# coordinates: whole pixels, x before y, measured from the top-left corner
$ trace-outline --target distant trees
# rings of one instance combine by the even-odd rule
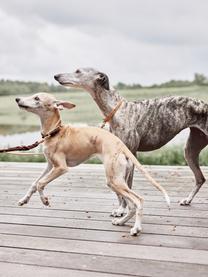
[[[52,84],[50,85],[47,83],[31,82],[17,81],[5,80],[1,79],[0,82],[0,95],[6,95],[25,94],[30,94],[41,91],[46,92],[59,92],[66,91],[66,88],[62,86],[56,86]]]
[[[141,88],[143,87],[139,84],[129,84],[131,85],[120,82],[118,82],[116,86],[116,87],[118,90],[127,89],[136,89]]]
[[[194,82],[195,84],[200,86],[203,85],[208,85],[208,78],[203,74],[195,73],[194,78]]]
[[[150,86],[147,87],[151,88],[156,88],[181,87],[186,87],[195,85],[202,86],[208,85],[208,79],[204,74],[196,73],[194,74],[194,78],[192,81],[186,80],[173,80],[175,79],[159,84],[154,84]],[[145,87],[140,84],[131,84],[131,85],[120,82],[118,84],[117,82],[116,88],[120,90],[125,89],[135,89],[142,88]]]
[[[183,80],[170,80],[170,81],[159,84],[154,84],[151,86],[149,87],[154,88],[163,88],[168,87],[166,88],[173,87],[186,87],[194,85],[193,81]]]
[[[16,94],[21,95],[26,94],[30,94],[41,91],[46,92],[62,92],[66,91],[66,88],[62,86],[51,84],[49,84],[45,82],[42,83],[38,82],[34,82],[14,81],[1,79],[0,82],[0,96],[5,95],[14,95]],[[195,73],[194,75],[194,79],[192,81],[186,80],[170,80],[170,81],[159,84],[154,84],[148,87],[151,88],[182,87],[186,87],[195,85],[200,86],[208,86],[208,78],[203,74],[199,73]],[[139,89],[145,87],[138,83],[129,84],[126,84],[122,82],[118,82],[116,86],[115,86],[117,90],[128,89]]]

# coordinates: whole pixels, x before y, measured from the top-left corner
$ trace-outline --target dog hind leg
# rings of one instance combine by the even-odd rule
[[[124,183],[117,181],[116,180],[116,184],[114,181],[111,185],[113,190],[119,192],[126,201],[128,205],[128,211],[126,215],[125,216],[120,218],[116,218],[112,220],[112,224],[117,225],[123,225],[130,219],[135,215],[136,218],[134,226],[131,229],[130,234],[133,235],[137,235],[142,229],[141,224],[143,205],[143,201],[142,197],[141,197],[128,188],[127,184],[124,181]]]
[[[131,230],[130,234],[132,235],[136,235],[137,233],[141,231],[141,227],[142,209],[143,199],[129,188],[125,180],[125,172],[124,170],[130,165],[128,158],[126,158],[124,154],[119,154],[113,159],[110,157],[107,158],[104,163],[106,171],[106,176],[108,181],[108,185],[112,190],[125,199],[127,203],[129,208],[127,213],[124,217],[120,218],[113,219],[112,223],[116,225],[122,225],[135,215],[136,215],[136,218],[134,226]]]
[[[118,218],[113,219],[112,222],[113,225],[123,225],[129,220],[136,214],[136,207],[132,202],[127,199],[125,199],[125,200],[127,204],[128,210],[126,215],[118,219]]]
[[[194,174],[196,183],[193,189],[190,193],[186,199],[181,200],[180,205],[189,205],[205,181],[205,178],[199,166],[199,155],[202,149],[207,146],[208,142],[208,138],[200,129],[194,128],[190,128],[190,133],[185,149],[185,158],[189,166]]]
[[[118,208],[113,210],[111,214],[114,217],[120,217],[124,215],[125,210],[127,206],[127,202],[126,199],[119,195],[117,195],[119,204],[119,206]],[[131,165],[127,165],[127,166],[125,170],[126,174],[125,175],[125,180],[128,185],[128,186],[131,190],[133,182],[134,168],[134,166],[131,162]]]
[[[115,209],[112,210],[111,216],[116,217],[120,217],[124,215],[126,207],[127,203],[126,205],[126,200],[120,195],[117,193],[116,194],[118,199],[119,205],[119,207]]]

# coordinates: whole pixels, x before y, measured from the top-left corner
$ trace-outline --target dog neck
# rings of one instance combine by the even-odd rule
[[[108,116],[111,111],[116,107],[121,100],[125,101],[125,99],[116,91],[112,89],[108,90],[106,90],[100,87],[97,87],[91,92],[90,93],[102,112],[104,116]]]
[[[52,113],[51,111],[46,114],[43,115],[45,116],[40,116],[41,124],[41,132],[43,135],[43,136],[47,134],[51,131],[58,127],[59,126],[61,126],[61,119],[60,114],[58,110],[59,109],[55,109]]]

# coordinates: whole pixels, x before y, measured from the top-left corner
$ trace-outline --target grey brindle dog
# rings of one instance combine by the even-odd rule
[[[202,101],[187,97],[173,96],[146,100],[130,101],[125,100],[118,92],[110,88],[107,75],[91,68],[81,68],[72,73],[57,74],[53,77],[62,85],[72,87],[81,88],[89,92],[105,116],[109,114],[122,99],[124,101],[110,122],[110,128],[111,132],[120,138],[135,155],[137,151],[151,151],[160,148],[168,142],[182,130],[189,127],[190,133],[185,149],[185,159],[193,172],[195,177],[196,183],[193,189],[188,196],[179,203],[182,205],[189,205],[198,191],[205,181],[204,177],[199,166],[199,153],[208,143],[208,104]],[[124,200],[118,197],[120,205],[118,209],[113,211],[114,216],[122,216],[126,205]],[[131,168],[126,175],[126,181],[131,189],[134,168]]]

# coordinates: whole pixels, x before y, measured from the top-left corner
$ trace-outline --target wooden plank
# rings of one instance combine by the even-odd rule
[[[96,272],[97,276],[103,276],[98,274],[98,272],[102,272],[114,274],[120,274],[121,277],[125,275],[134,276],[171,277],[179,276],[182,277],[198,276],[203,277],[207,276],[208,267],[204,265],[195,265],[183,263],[177,263],[146,260],[142,260],[125,258],[99,255],[90,255],[75,253],[51,252],[16,248],[14,253],[13,249],[7,248],[2,248],[0,251],[0,260],[4,261],[5,259],[12,262],[45,266],[73,269],[85,270],[85,271],[89,270],[89,275],[85,276],[95,276],[91,273]]]
[[[208,251],[188,249],[172,248],[149,246],[126,245],[118,243],[116,244],[112,243],[100,242],[88,241],[70,240],[40,237],[30,237],[18,235],[10,235],[2,234],[0,240],[1,246],[6,247],[10,247],[41,250],[54,251],[70,253],[75,253],[106,256],[126,258],[137,259],[149,260],[164,261],[168,261],[180,263],[188,263],[193,264],[207,265],[208,261]]]
[[[65,188],[67,189],[59,188],[52,188],[48,186],[45,191],[49,197],[53,197],[53,201],[60,202],[66,201],[75,202],[81,201],[83,202],[100,203],[101,200],[104,205],[110,205],[114,202],[118,202],[116,195],[110,191],[106,191],[90,190],[86,188],[86,192],[83,191],[83,189],[71,188]],[[18,198],[22,198],[25,194],[28,189],[28,187],[24,189],[12,189],[6,188],[1,190],[0,200],[8,199],[12,201]],[[140,195],[142,195],[145,203],[148,202],[153,202],[151,203],[158,202],[164,204],[166,203],[162,195],[154,192],[147,193],[141,190],[137,190],[133,190]],[[207,191],[206,193],[203,189],[197,196],[194,200],[191,206],[208,207],[208,197],[206,197]],[[173,196],[170,192],[169,195],[170,199],[173,206],[179,208],[181,210],[188,209],[192,209],[189,207],[179,206],[179,200],[184,196],[189,194],[184,192],[178,192],[182,196]],[[40,198],[38,192],[32,196],[31,200],[35,201]]]
[[[65,189],[76,190],[81,192],[81,189],[85,188],[90,190],[92,192],[112,192],[106,185],[106,181],[100,182],[95,184],[93,180],[84,180],[81,182],[78,180],[67,181],[65,180],[62,181],[58,179],[54,181],[49,185],[50,190],[54,190],[60,191],[60,193],[65,191]],[[11,191],[15,189],[17,184],[15,183],[19,182],[18,190],[17,192],[23,191],[29,188],[30,184],[37,178],[29,179],[25,181],[18,177],[19,181],[16,176],[16,179],[11,181],[0,181],[0,186],[1,190],[7,190]],[[184,186],[184,183],[179,184],[175,185],[176,182],[168,185],[170,186],[165,185],[161,182],[159,183],[166,189],[170,196],[177,196],[177,193],[182,193],[187,194],[193,187],[195,182],[190,182],[190,186]],[[138,184],[134,184],[133,189],[139,193],[144,193],[152,195],[161,195],[161,193],[154,188],[144,183],[140,183]],[[203,192],[208,192],[206,185],[204,185],[199,193],[203,198]]]
[[[47,194],[45,195],[49,196],[50,206],[55,209],[76,210],[94,211],[107,212],[111,213],[112,209],[114,209],[118,207],[118,205],[117,201],[111,202],[113,203],[108,205],[94,204],[93,201],[85,202],[80,201],[75,203],[71,203],[73,202],[67,200],[63,201],[60,199],[56,200],[53,196]],[[168,210],[165,201],[161,202],[146,201],[145,203],[144,201],[144,211],[150,209],[156,209],[154,210],[161,209],[167,211],[170,215],[172,211],[177,212],[181,211],[182,210],[186,211],[190,214],[190,207],[182,207],[177,203],[172,203],[171,205],[171,211]],[[18,207],[18,202],[20,198],[20,197],[16,196],[18,197],[12,199],[7,196],[6,195],[5,199],[1,200],[1,206],[6,206],[4,207],[11,206]],[[208,208],[208,203],[206,204],[194,204],[192,205],[192,209],[197,212],[198,212],[198,216],[203,213],[203,211],[207,212]],[[31,207],[38,208],[44,207],[44,206],[39,198],[34,197],[31,200],[27,205],[27,207]],[[200,216],[203,217],[203,215]]]
[[[177,171],[173,172],[169,171],[170,172],[155,171],[149,170],[147,169],[150,174],[155,178],[159,179],[163,179],[164,182],[167,182],[167,180],[175,180],[179,179],[179,183],[183,180],[191,180],[195,177],[191,171],[184,171],[180,173],[176,172]],[[105,173],[104,168],[102,170],[98,170],[93,166],[95,165],[91,165],[91,169],[86,170],[82,169],[77,170],[76,168],[70,169],[69,170],[66,174],[61,177],[59,178],[64,178],[63,176],[67,176],[69,178],[90,178],[94,176],[98,176],[98,179],[102,179],[105,177]],[[8,170],[3,169],[2,171],[0,167],[0,171],[2,178],[11,176],[11,179],[15,175],[21,176],[27,178],[27,176],[31,177],[33,176],[37,176],[42,172],[44,168],[43,168],[39,170],[29,170],[29,172],[26,168],[24,171],[18,170],[15,168]],[[146,180],[146,176],[145,178],[144,175],[139,172],[135,171],[135,180]]]
[[[144,166],[148,171],[152,172],[157,175],[163,174],[165,175],[169,175],[169,173],[172,177],[176,176],[180,176],[185,177],[183,174],[185,172],[191,174],[191,169],[187,166]],[[0,165],[0,170],[3,171],[10,171],[15,170],[19,170],[20,172],[23,167],[26,171],[39,171],[43,170],[46,166],[46,163],[14,163],[10,162],[6,163],[7,162],[1,162]],[[69,168],[72,173],[82,171],[82,172],[87,171],[91,174],[92,174],[92,167],[94,172],[95,171],[104,172],[104,168],[102,164],[101,165],[91,164],[82,164],[78,166],[73,168]],[[202,171],[207,172],[208,172],[208,170],[206,166],[202,166]],[[136,174],[140,174],[137,170],[136,172],[135,170]]]
[[[56,210],[50,209],[34,209],[28,208],[4,207],[0,207],[0,215],[8,215],[15,216],[13,215],[22,216],[30,216],[28,217],[35,216],[41,218],[41,217],[46,218],[56,218],[75,219],[90,220],[105,221],[109,222],[110,218],[109,213],[95,212],[91,211],[86,213],[85,211]],[[142,222],[148,224],[172,225],[179,226],[202,227],[208,228],[208,222],[207,218],[193,217],[176,217],[167,213],[162,216],[155,213],[152,215],[144,212],[144,214]]]
[[[20,169],[21,171],[22,168],[27,169],[41,169],[45,168],[46,164],[47,163],[40,163],[36,162],[32,163],[22,162],[0,162],[0,169],[5,170],[3,169],[8,169],[8,170],[13,168]],[[145,167],[149,170],[155,171],[157,172],[161,171],[165,173],[168,173],[169,171],[182,173],[187,170],[190,174],[191,171],[188,166],[173,166],[165,165],[167,166],[159,165],[146,165]],[[92,172],[92,167],[94,170],[98,170],[103,171],[103,166],[99,164],[82,164],[76,167],[70,169],[76,171],[82,171],[86,170]],[[208,170],[207,166],[201,166],[202,170],[208,172]]]
[[[110,190],[106,185],[106,178],[98,179],[96,176],[88,178],[84,177],[74,178],[68,178],[68,176],[61,177],[52,182],[54,188],[69,188],[67,187],[73,188],[77,188],[84,187],[94,189],[99,189],[97,190],[103,189]],[[30,178],[26,177],[18,176],[17,175],[12,178],[10,177],[0,177],[0,186],[3,190],[6,187],[11,189],[16,185],[19,179],[19,189],[23,189],[30,185],[39,175],[35,177],[34,176]],[[169,181],[169,180],[165,182],[157,178],[155,179],[168,190],[166,191],[187,191],[191,189],[194,185],[194,180],[190,180],[186,181],[186,180],[179,182],[179,180]],[[135,181],[133,187],[138,190],[145,190],[157,191],[150,183],[145,180],[138,179],[140,180]],[[207,191],[207,186],[202,186],[203,190]]]
[[[84,187],[94,189],[99,189],[97,190],[104,189],[109,190],[109,189],[106,185],[106,180],[104,179],[95,181],[96,176],[93,177],[95,178],[88,178],[82,177],[84,178],[80,181],[81,180],[73,178],[67,179],[62,179],[58,178],[54,181],[52,183],[54,188],[69,188],[67,187],[74,188],[80,188]],[[2,178],[0,180],[0,186],[3,190],[6,187],[12,189],[14,184],[16,184],[19,180],[19,188],[22,189],[26,188],[28,186],[36,180],[39,175],[38,176],[31,178],[24,178],[20,176],[17,176],[13,178],[8,177]],[[178,182],[178,180],[177,180],[170,182],[163,182],[162,180],[156,179],[167,191],[180,191],[185,192],[189,190],[194,187],[195,182],[193,181],[195,180]],[[145,180],[138,179],[140,180],[138,182],[134,182],[133,187],[138,190],[142,190],[153,191],[151,190],[157,191],[156,189],[152,187],[150,183]],[[206,186],[202,186],[203,190],[207,191],[207,190]]]
[[[45,266],[33,265],[13,263],[4,262],[0,262],[0,273],[2,277],[27,277],[32,275],[34,277],[46,276],[55,277],[59,276],[66,277],[72,276],[75,277],[126,277],[129,275],[121,275],[96,272],[80,270],[75,270],[60,268],[51,267]]]
[[[189,237],[184,238],[183,236],[171,235],[163,235],[148,233],[143,232],[138,238],[133,238],[126,232],[119,232],[99,230],[85,229],[68,228],[52,227],[32,225],[10,224],[0,224],[0,234],[11,234],[38,237],[58,238],[79,240],[96,241],[116,243],[118,242],[124,244],[145,245],[160,246],[168,247],[181,248],[203,250],[208,250],[208,242],[207,238]]]
[[[117,207],[118,205],[116,201],[112,202],[112,204],[102,205],[94,204],[93,201],[88,202],[84,202],[80,201],[75,203],[73,203],[67,199],[64,200],[58,199],[55,200],[55,197],[46,194],[49,198],[50,203],[51,207],[55,208],[62,209],[91,210],[100,208],[100,211],[107,211],[111,212],[112,209]],[[6,196],[2,201],[1,199],[1,205],[18,207],[18,202],[20,198],[21,197],[14,197],[12,200],[10,197]],[[166,206],[165,202],[150,202],[146,201],[144,208],[163,208],[167,210],[167,206]],[[33,197],[29,203],[26,205],[29,207],[39,207],[37,208],[43,207],[43,205],[39,197]],[[204,207],[199,206],[197,210],[207,210],[206,206],[204,204]],[[174,209],[174,207],[178,207],[179,206],[173,203],[171,207]],[[197,209],[197,206],[194,208]]]
[[[115,193],[110,190],[105,188],[101,188],[101,187],[97,189],[84,187],[72,187],[68,186],[63,188],[64,187],[54,187],[52,184],[47,186],[45,191],[49,196],[57,197],[58,201],[60,197],[64,199],[65,198],[70,199],[75,197],[84,198],[94,199],[98,198],[98,200],[103,199],[106,201],[117,199]],[[12,197],[20,197],[24,196],[28,189],[29,189],[30,185],[28,185],[22,188],[18,187],[15,192],[15,187],[11,189],[8,187],[0,188],[1,192],[4,192],[1,195],[1,199],[10,197],[12,200]],[[152,201],[153,202],[161,202],[165,203],[165,201],[162,194],[155,191],[149,191],[149,192],[135,188],[134,191],[138,194],[142,196],[146,202]],[[174,193],[168,192],[171,202],[171,204],[177,203],[182,197],[186,197],[188,193],[189,193],[191,189],[186,191],[179,191]],[[208,197],[206,197],[208,191],[203,190],[197,195],[192,204],[208,204]],[[36,193],[33,197],[38,195]],[[179,208],[184,209],[182,206]]]
[[[99,181],[105,179],[105,173],[104,168],[101,170],[94,169],[94,165],[91,165],[91,173],[90,170],[79,170],[69,169],[69,171],[65,174],[60,177],[60,179],[63,179],[67,177],[69,179],[73,178],[76,179],[80,178],[81,179],[89,179],[93,177],[93,176],[97,176]],[[155,171],[149,171],[149,172],[153,177],[163,181],[164,182],[170,181],[179,180],[179,182],[191,180],[195,179],[194,178],[194,176],[192,172],[184,171],[180,174],[171,172],[163,173],[165,172]],[[34,178],[34,176],[38,176],[43,170],[44,169],[38,170],[33,170],[29,171],[26,169],[23,171],[19,170],[13,169],[8,171],[4,169],[0,171],[2,178],[9,178],[13,179],[15,175],[18,176],[26,178]],[[147,181],[146,177],[142,174],[135,171],[135,180],[139,181],[137,180]]]
[[[71,228],[99,230],[103,230],[108,231],[108,230],[118,232],[130,232],[130,225],[120,226],[115,226],[111,224],[110,219],[108,223],[107,221],[87,220],[60,218],[44,218],[34,217],[16,216],[0,215],[0,223],[5,223],[22,224],[29,225],[50,226],[66,228]],[[143,232],[148,233],[168,235],[188,236],[195,237],[208,238],[208,228],[199,227],[179,226],[171,225],[149,224],[143,223]]]
[[[61,187],[66,188],[70,187],[73,188],[78,188],[83,187],[95,189],[104,189],[109,190],[106,184],[106,178],[98,179],[97,176],[86,178],[85,176],[77,178],[72,178],[74,177],[69,178],[65,176],[58,178],[52,182],[53,186],[51,187],[57,188]],[[0,187],[5,189],[5,186],[12,189],[17,183],[19,179],[19,187],[23,189],[31,184],[39,175],[38,176],[29,178],[24,177],[20,176],[12,177],[14,178],[8,177],[0,178]],[[156,178],[157,181],[168,191],[186,191],[190,189],[194,186],[194,181],[191,180],[179,182],[175,180],[171,182],[165,182]],[[144,190],[158,191],[151,184],[145,180],[140,179],[134,183],[134,188],[140,190]],[[206,192],[207,190],[206,185],[202,187]]]

